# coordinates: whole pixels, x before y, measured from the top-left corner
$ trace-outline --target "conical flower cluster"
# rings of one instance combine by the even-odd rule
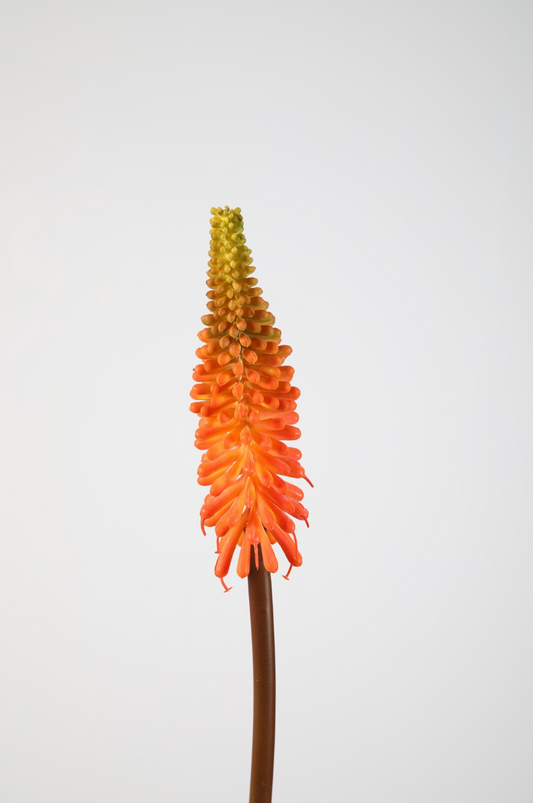
[[[236,547],[241,546],[236,571],[242,579],[249,574],[252,549],[256,566],[260,544],[265,567],[270,573],[278,570],[278,562],[271,544],[278,543],[292,567],[301,565],[302,559],[297,547],[294,518],[307,522],[308,512],[301,503],[303,491],[282,477],[307,479],[300,461],[302,452],[285,444],[300,437],[295,403],[301,392],[290,384],[295,370],[283,364],[293,349],[280,343],[281,334],[254,277],[250,248],[246,247],[241,209],[212,208],[208,280],[208,314],[201,319],[206,328],[198,334],[203,344],[195,353],[203,362],[194,369],[193,378],[197,383],[190,394],[195,401],[190,409],[200,417],[195,445],[204,452],[198,471],[200,485],[211,486],[201,509],[201,526],[215,527],[218,557],[214,571],[228,591],[223,578],[227,575]]]

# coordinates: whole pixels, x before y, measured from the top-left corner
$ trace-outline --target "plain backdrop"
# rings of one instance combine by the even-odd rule
[[[298,528],[304,563],[287,581],[273,577],[277,634],[278,714],[274,801],[281,803],[533,803],[533,224],[533,6],[528,1],[231,2],[149,0],[0,0],[0,272],[0,803],[234,803],[247,800],[251,743],[252,685],[247,586],[231,572],[232,592],[225,595],[214,575],[214,536],[201,537],[198,515],[205,491],[196,484],[195,417],[187,411],[205,300],[210,206],[241,206],[260,285],[294,354],[304,466],[316,487],[305,491],[312,529]]]

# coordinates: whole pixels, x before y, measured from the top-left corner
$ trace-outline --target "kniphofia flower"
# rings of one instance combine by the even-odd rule
[[[281,331],[273,326],[275,320],[255,278],[250,249],[246,247],[241,209],[211,208],[211,240],[207,276],[209,314],[201,318],[205,328],[198,335],[203,344],[195,353],[203,362],[194,369],[193,378],[197,383],[190,394],[195,401],[190,409],[200,417],[195,445],[204,452],[198,471],[200,485],[211,486],[201,509],[201,527],[215,527],[218,557],[214,572],[223,585],[236,549],[240,547],[236,573],[243,579],[249,574],[252,546],[257,567],[260,544],[265,568],[270,572],[277,572],[278,562],[272,545],[278,543],[290,564],[289,571],[303,562],[297,544],[294,519],[304,520],[308,527],[308,512],[302,504],[303,491],[285,478],[303,478],[311,484],[300,463],[301,451],[284,443],[300,438],[295,402],[301,392],[290,384],[295,370],[283,363],[293,350],[281,342]]]

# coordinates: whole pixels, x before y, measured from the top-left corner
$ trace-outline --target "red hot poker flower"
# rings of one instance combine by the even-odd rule
[[[302,563],[296,540],[294,519],[304,520],[308,527],[308,512],[302,504],[303,490],[281,477],[308,479],[300,463],[301,451],[285,444],[300,437],[295,403],[301,392],[290,383],[295,369],[283,364],[293,349],[280,343],[281,331],[273,326],[275,322],[255,278],[250,249],[246,247],[241,209],[211,208],[211,240],[207,276],[209,314],[201,319],[206,327],[198,335],[203,344],[195,353],[203,362],[194,369],[193,378],[197,382],[190,394],[195,401],[190,408],[200,419],[195,445],[205,451],[198,469],[199,485],[212,486],[201,509],[201,526],[215,527],[218,557],[214,572],[228,591],[225,581],[236,547],[241,546],[236,571],[242,579],[249,574],[252,546],[256,565],[260,544],[265,568],[270,572],[277,572],[278,563],[271,544],[278,543],[290,563],[289,571]]]

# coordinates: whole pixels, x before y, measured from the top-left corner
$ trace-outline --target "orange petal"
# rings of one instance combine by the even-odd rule
[[[302,557],[298,551],[295,543],[288,534],[284,532],[281,528],[276,527],[272,532],[277,541],[290,563],[295,566],[300,566],[302,563]]]
[[[237,573],[239,577],[243,578],[249,575],[250,567],[250,558],[251,544],[247,539],[243,539],[243,542],[241,547],[238,561],[237,566]]]
[[[267,529],[271,529],[276,526],[276,518],[272,510],[268,505],[263,496],[262,491],[259,491],[256,496],[256,502],[258,509],[259,516],[263,525]]]
[[[246,524],[247,513],[242,515],[237,524],[232,527],[225,536],[221,546],[221,550],[215,568],[215,573],[217,577],[222,578],[228,573],[232,558],[240,536]]]
[[[263,560],[265,568],[268,572],[275,573],[278,569],[278,562],[269,540],[265,532],[261,539],[261,547]]]

